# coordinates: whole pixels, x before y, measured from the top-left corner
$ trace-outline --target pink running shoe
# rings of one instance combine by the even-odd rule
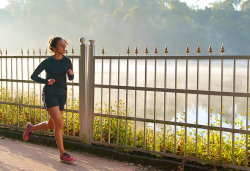
[[[70,163],[74,162],[75,160],[76,162],[76,159],[72,157],[70,157],[70,155],[65,152],[63,155],[60,155],[60,162],[69,164]]]
[[[23,140],[26,141],[30,138],[29,137],[32,133],[30,130],[33,125],[29,122],[27,122],[25,127],[26,129],[24,133],[23,134]]]

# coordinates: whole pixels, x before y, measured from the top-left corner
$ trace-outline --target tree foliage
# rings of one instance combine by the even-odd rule
[[[0,48],[12,48],[11,52],[18,53],[20,48],[33,47],[37,48],[40,47],[45,48],[47,39],[52,35],[64,37],[69,40],[70,45],[78,47],[77,40],[81,35],[89,39],[96,39],[96,44],[97,54],[101,54],[101,47],[104,46],[108,55],[125,54],[128,45],[132,47],[138,46],[139,54],[143,54],[146,45],[150,48],[149,53],[153,54],[154,45],[158,45],[160,54],[163,54],[165,44],[169,46],[169,55],[185,55],[185,48],[188,43],[192,55],[196,55],[196,49],[198,42],[201,47],[202,55],[207,55],[209,43],[211,43],[214,50],[214,54],[219,54],[221,43],[224,43],[227,55],[249,55],[250,34],[249,30],[250,24],[250,0],[227,0],[213,3],[204,9],[201,9],[196,6],[189,7],[186,3],[178,0],[149,0],[145,1],[141,0],[52,0],[9,0],[7,6],[0,10],[0,21],[1,25],[0,30]],[[242,10],[235,10],[240,6]],[[15,40],[13,42],[12,36]]]

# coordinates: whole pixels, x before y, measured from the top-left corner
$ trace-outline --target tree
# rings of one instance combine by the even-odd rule
[[[214,3],[203,9],[188,7],[186,3],[179,0],[100,0],[9,0],[8,6],[0,11],[1,32],[6,32],[0,36],[0,40],[7,40],[6,36],[14,33],[18,35],[18,41],[22,42],[23,46],[35,45],[39,42],[44,42],[52,35],[59,35],[69,38],[69,43],[72,39],[76,39],[83,33],[92,39],[96,39],[96,50],[107,43],[107,39],[122,40],[117,44],[115,48],[111,48],[116,54],[125,51],[124,48],[128,45],[139,46],[145,50],[145,45],[152,46],[156,44],[164,46],[167,42],[171,55],[182,55],[184,52],[179,50],[185,48],[188,43],[190,47],[191,52],[196,52],[191,50],[196,48],[198,43],[207,47],[209,43],[213,43],[214,51],[219,52],[215,47],[220,48],[222,41],[230,53],[246,54],[250,52],[239,49],[248,49],[247,46],[250,42],[248,31],[249,30],[250,0],[226,0]],[[236,6],[241,4],[242,10],[236,10]],[[0,43],[0,47],[8,45],[8,41],[3,44]],[[19,51],[21,45],[17,45]],[[9,46],[14,46],[10,42]],[[77,42],[75,46],[79,47]],[[105,45],[111,47],[111,45]]]
[[[241,9],[244,11],[242,12],[249,13],[250,5],[250,0],[245,0],[247,1],[244,1],[241,7]]]
[[[233,4],[236,8],[237,9],[240,4],[241,4],[243,0],[231,0]]]
[[[249,15],[245,15],[240,17],[236,24],[237,28],[237,32],[236,32],[238,39],[238,44],[237,49],[238,47],[238,53],[240,50],[242,54],[242,52],[245,54],[249,54],[250,51],[248,49],[250,48],[245,48],[245,45],[248,44],[249,44],[250,40],[250,35],[249,31],[250,27],[250,17]]]
[[[5,8],[5,10],[10,12],[13,16],[17,16],[21,15],[23,7],[25,1],[23,0],[8,0],[8,4]]]

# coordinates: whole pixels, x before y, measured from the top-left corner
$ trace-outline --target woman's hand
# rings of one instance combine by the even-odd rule
[[[67,71],[69,75],[74,75],[73,71],[70,69]]]
[[[55,79],[49,79],[47,84],[50,85],[52,85],[55,81]]]

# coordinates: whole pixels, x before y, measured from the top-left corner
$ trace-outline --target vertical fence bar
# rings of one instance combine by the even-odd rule
[[[34,85],[34,99],[32,100],[34,100],[33,104],[35,105],[35,103],[36,99],[35,101],[36,97],[35,85],[35,81],[33,87]],[[36,124],[36,109],[34,106],[34,111],[35,123],[33,124]],[[35,68],[35,58],[33,58],[33,72]]]
[[[233,93],[235,93],[235,89],[236,83],[235,85],[236,70],[236,59],[234,59],[233,74]],[[233,96],[233,119],[232,124],[234,130],[235,128],[235,96]],[[235,165],[234,158],[234,132],[232,132],[232,164]]]
[[[135,87],[137,87],[137,59],[135,59]],[[137,118],[137,90],[135,90],[135,118]],[[137,142],[136,143],[137,131],[137,123],[135,120],[135,137],[134,135],[135,146],[136,148],[136,144]]]
[[[29,80],[29,58],[27,58],[27,80]],[[28,105],[30,105],[30,83],[28,83]],[[30,107],[28,107],[29,115],[29,122],[30,120]],[[29,52],[28,55],[29,57]]]
[[[129,78],[129,59],[127,59],[127,63],[126,78],[126,86],[128,86]],[[126,117],[128,117],[128,89],[126,89]],[[127,135],[128,137],[127,133],[128,135],[127,131],[128,133],[127,129],[128,125],[128,120],[126,120],[126,124],[125,131],[126,129],[125,137],[126,135],[125,142],[126,147],[127,145]]]
[[[167,87],[167,60],[165,57],[165,61],[164,64],[165,62],[164,70],[165,68],[164,75],[164,89],[168,88]],[[163,128],[164,134],[163,136],[164,140],[164,147],[163,151],[165,154],[166,150],[166,134],[165,136],[166,132],[166,126],[164,123],[164,130]],[[164,92],[164,121],[166,121],[166,101],[167,95],[166,97],[166,92]]]
[[[102,57],[102,64],[101,79],[101,85],[103,85],[103,75],[104,71],[103,73],[104,69],[103,70],[104,66],[104,61]],[[101,88],[101,114],[103,113],[103,88]],[[101,131],[101,142],[102,140],[102,134],[103,130],[102,127],[103,129],[102,125],[103,127],[102,122],[102,118],[104,117],[101,116],[101,124],[100,125],[101,129],[100,127]]]
[[[144,99],[145,97],[144,102],[144,119],[146,119],[146,112],[147,106],[146,108],[147,102],[146,103],[147,99],[147,91],[145,90],[145,94]],[[147,59],[145,59],[145,89],[147,87]],[[146,122],[144,122],[144,149],[146,149]]]
[[[111,74],[112,70],[111,67],[112,63],[112,59],[109,59],[109,87],[111,84]],[[110,116],[111,114],[111,88],[109,88],[109,114]],[[109,131],[108,136],[108,143],[110,143],[110,120],[111,120],[109,115],[108,121],[108,133]]]
[[[9,102],[8,95],[8,81],[6,81],[6,102]],[[7,70],[8,66],[7,68],[8,63],[7,65],[8,61],[8,59],[6,56],[6,79],[8,79],[8,68]],[[9,125],[9,121],[8,110],[9,105],[6,105],[7,115],[7,125]],[[7,52],[6,55],[7,57]]]
[[[24,104],[24,84],[22,81],[22,104]],[[25,114],[24,109],[24,105],[22,108],[23,123],[23,128],[25,125],[25,121],[24,112]],[[23,73],[24,75],[23,69],[24,71],[24,67],[21,67],[21,74],[22,80],[24,80]],[[22,55],[21,62],[21,66],[23,66],[23,57]]]
[[[76,113],[72,112],[73,122],[72,124],[73,128],[73,136],[75,136],[75,114]],[[75,106],[74,99],[74,85],[72,85],[72,108],[74,111],[74,104]],[[73,67],[74,63],[74,58],[72,58],[72,68],[74,68],[74,65]],[[73,78],[72,83],[74,83],[74,79]]]
[[[209,71],[208,86],[208,90],[210,93],[211,89],[211,59],[209,59]],[[210,126],[210,120],[211,116],[209,115],[211,115],[210,110],[210,98],[211,100],[210,95],[208,95],[208,126]],[[210,154],[210,129],[206,130],[208,131],[208,145],[207,143],[208,157]]]
[[[177,59],[175,59],[175,89],[177,89]],[[175,122],[177,122],[177,94],[175,91]],[[175,129],[175,138],[174,149],[174,153],[176,153],[176,144],[177,146],[176,142],[177,143],[176,139],[177,135],[177,129],[176,131],[177,127],[178,126],[174,125]]]
[[[79,68],[79,110],[80,128],[80,133],[79,135],[83,143],[86,143],[86,137],[87,129],[86,122],[87,124],[86,118],[87,112],[86,114],[87,103],[86,99],[87,93],[87,83],[86,85],[87,77],[87,45],[85,44],[85,40],[86,41],[84,37],[81,37],[80,40],[80,49]],[[68,119],[68,115],[66,112],[67,117]]]
[[[43,85],[39,84],[39,88],[40,92],[39,90],[40,94],[40,107],[42,104],[42,97],[41,99],[42,95],[42,90],[41,86]],[[40,124],[42,121],[42,108],[40,108]],[[41,58],[40,56],[39,59],[39,65],[41,62]],[[39,76],[41,77],[41,72]],[[41,52],[40,55],[41,56]]]
[[[95,46],[94,44],[95,40],[89,40],[88,51],[88,72],[88,77],[87,88],[88,92],[87,97],[88,100],[86,101],[88,102],[87,107],[87,115],[86,119],[87,123],[87,144],[91,144],[93,139],[93,122],[94,104],[94,75],[95,69],[94,60],[93,58],[95,54]]]
[[[250,97],[247,97],[247,101],[246,116],[246,130],[248,131],[249,118],[247,117],[249,117],[248,112],[249,98]],[[247,168],[248,164],[248,134],[246,134],[246,158],[245,156],[246,160],[245,163],[246,163],[245,165]],[[249,93],[249,59],[247,59],[247,93]]]
[[[119,93],[120,95],[119,90],[121,89],[118,89],[117,96],[117,116],[121,115],[120,114],[119,109],[120,111],[119,106]],[[118,59],[118,86],[120,86],[120,59]],[[119,133],[120,135],[119,130],[120,132],[119,127],[119,119],[117,119],[117,146],[119,143]]]
[[[16,90],[17,88],[17,99],[16,103],[19,103],[19,88],[18,84],[19,84],[17,81],[16,86],[17,84]],[[18,58],[16,58],[16,80],[18,80]],[[19,106],[17,106],[17,125],[19,128]]]
[[[154,80],[154,88],[156,88],[157,74],[156,76],[157,73],[157,69],[156,71],[157,65],[157,61],[158,60],[154,59],[155,63],[155,67]],[[156,120],[156,91],[154,91],[154,122]],[[156,128],[156,124],[154,123],[154,142],[153,151],[155,151],[155,138],[156,140],[155,136]]]
[[[198,125],[198,118],[199,114],[198,116],[199,104],[199,96],[197,93],[196,98],[196,125]],[[199,89],[199,65],[200,61],[201,60],[197,59],[197,83],[196,87],[198,91]],[[197,152],[198,144],[197,146],[198,142],[198,128],[196,128],[196,142],[195,155],[197,159]]]
[[[11,56],[11,80],[14,80],[13,79],[13,59]],[[11,99],[12,97],[11,101],[13,104],[13,97],[14,99],[13,90],[13,82],[11,81]],[[12,123],[11,121],[12,125],[13,127],[14,122],[14,118],[13,105],[11,105],[12,107]]]
[[[223,86],[224,86],[223,82],[223,78],[224,70],[223,72],[224,65],[224,61],[225,60],[221,59],[221,92],[223,92]],[[222,122],[223,116],[222,118],[223,114],[223,97],[221,94],[221,109],[220,122],[220,126],[222,129]],[[219,157],[220,161],[221,159],[222,155],[221,157],[222,142],[222,131],[220,131],[220,152]]]
[[[188,64],[189,60],[187,58],[186,60],[186,80],[185,87],[186,91],[188,88]],[[185,93],[185,123],[187,123],[187,93]],[[185,125],[185,156],[187,156],[187,128]]]

